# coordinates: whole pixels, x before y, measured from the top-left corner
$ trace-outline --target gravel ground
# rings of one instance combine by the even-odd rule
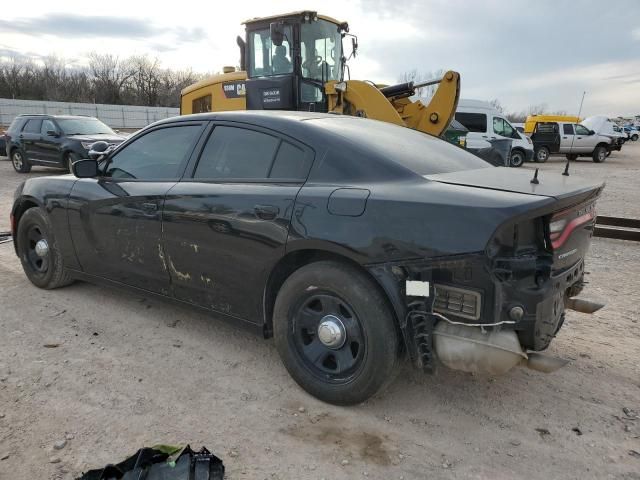
[[[272,343],[210,317],[168,304],[83,283],[53,291],[38,290],[26,280],[10,242],[0,245],[0,437],[0,479],[73,478],[89,468],[121,460],[143,445],[185,442],[199,448],[203,444],[224,460],[229,479],[327,479],[360,478],[393,479],[611,478],[640,479],[640,386],[640,314],[638,306],[640,278],[640,244],[595,238],[588,260],[589,283],[582,297],[606,302],[608,306],[592,316],[571,312],[549,352],[570,359],[569,365],[550,375],[519,368],[502,377],[476,376],[442,369],[431,377],[405,366],[386,392],[358,407],[338,408],[319,402],[299,389],[282,367]],[[599,205],[599,213],[639,218],[640,141],[611,156],[604,164],[574,162],[572,172],[606,179],[608,186]],[[7,230],[12,191],[24,177],[14,173],[8,161],[0,160],[0,230]],[[561,173],[564,162],[553,158],[541,167],[540,179]],[[53,173],[36,167],[30,176]]]

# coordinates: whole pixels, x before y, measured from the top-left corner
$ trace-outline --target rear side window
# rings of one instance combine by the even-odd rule
[[[563,127],[563,133],[566,135],[573,135],[574,133],[573,129],[573,125],[569,124],[564,124]]]
[[[479,113],[473,113],[457,112],[455,115],[455,119],[467,128],[471,132],[483,132],[483,133],[487,131],[487,115]]]
[[[14,133],[20,131],[26,121],[25,119],[20,117],[16,117],[12,122],[7,131],[7,133]]]
[[[201,125],[188,125],[184,126],[174,126],[157,129],[137,138],[122,148],[110,159],[105,175],[114,178],[163,180],[164,179],[177,179],[180,175],[180,167],[189,155],[201,130]]]
[[[264,133],[241,128],[222,126],[217,126],[209,138],[198,163],[194,177],[199,178],[222,179],[262,179],[267,178],[280,143],[280,139]]]
[[[311,159],[302,149],[295,146],[286,141],[282,141],[279,148],[273,165],[269,174],[269,178],[281,179],[303,180],[307,178],[311,165]]]
[[[41,129],[42,121],[42,119],[29,119],[23,128],[22,132],[29,133],[40,133]]]

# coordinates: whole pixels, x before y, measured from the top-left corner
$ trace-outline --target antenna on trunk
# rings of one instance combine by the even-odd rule
[[[564,172],[561,174],[564,176],[569,176],[569,168],[570,158],[569,153],[567,156],[567,160]],[[578,122],[580,121],[580,117],[583,104],[586,93],[586,91],[583,91],[583,93],[579,108],[578,115]],[[572,153],[575,138],[576,134],[576,125],[572,125],[573,133],[571,145],[570,150]]]
[[[532,184],[539,184],[538,175],[538,168],[536,168],[535,171],[534,175],[530,182]]]

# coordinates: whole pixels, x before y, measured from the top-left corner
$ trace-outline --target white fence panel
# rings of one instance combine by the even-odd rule
[[[137,129],[159,120],[179,115],[179,108],[120,105],[94,104],[41,101],[4,99],[0,99],[0,125],[9,125],[17,115],[24,114],[80,115],[96,117],[112,128],[126,128]]]

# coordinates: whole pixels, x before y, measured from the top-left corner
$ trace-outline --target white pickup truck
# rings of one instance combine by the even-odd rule
[[[620,150],[620,146],[609,136],[601,135],[581,124],[565,122],[537,122],[531,137],[535,152],[534,157],[537,162],[546,162],[551,154],[565,154],[571,161],[581,156],[591,156],[594,162],[599,163],[604,161],[612,150]]]

